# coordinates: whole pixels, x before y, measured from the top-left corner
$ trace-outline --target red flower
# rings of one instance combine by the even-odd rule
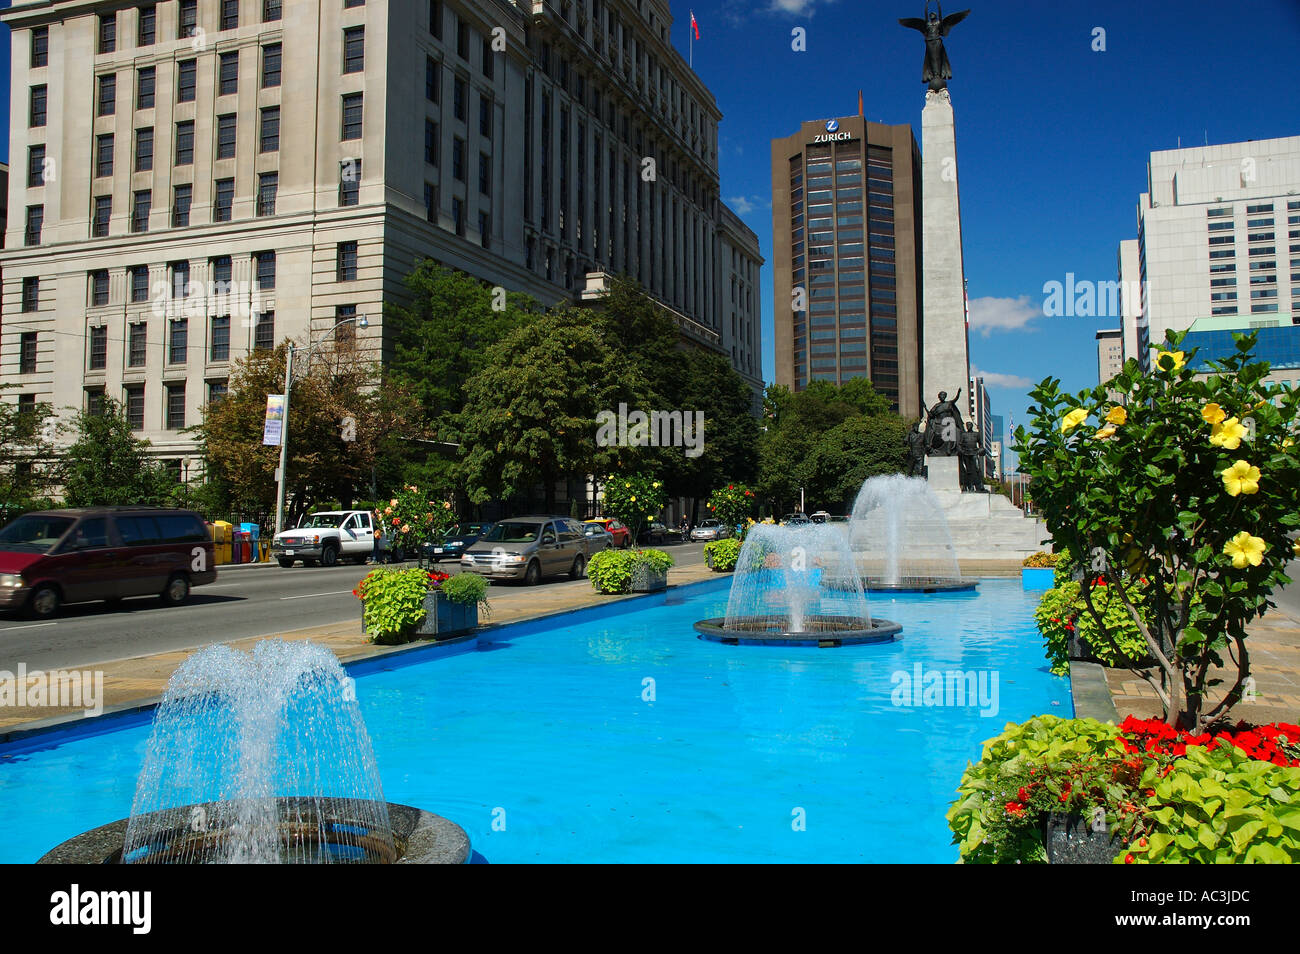
[[[1024,787],[1020,787],[1018,791],[1018,798],[1020,802],[1027,802],[1029,797],[1027,792]]]
[[[1130,864],[1134,863],[1134,855],[1131,853],[1127,853],[1124,859],[1124,864]]]
[[[1005,809],[1008,815],[1018,818],[1025,814],[1025,806],[1017,802],[1013,801],[1006,803]]]

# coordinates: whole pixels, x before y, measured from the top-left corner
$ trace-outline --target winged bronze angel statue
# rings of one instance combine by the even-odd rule
[[[926,18],[900,18],[898,22],[902,25],[917,30],[925,35],[926,49],[922,79],[931,91],[946,90],[946,81],[953,76],[943,40],[953,27],[970,13],[969,9],[943,17],[941,6],[936,3],[937,13],[930,10],[930,3],[926,2]]]

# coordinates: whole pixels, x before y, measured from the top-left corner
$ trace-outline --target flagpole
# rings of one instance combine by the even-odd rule
[[[688,25],[688,38],[689,60],[689,65],[693,70],[693,52],[694,22],[693,9],[690,12],[690,22]]]

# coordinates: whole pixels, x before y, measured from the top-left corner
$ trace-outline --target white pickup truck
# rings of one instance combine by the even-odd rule
[[[375,532],[372,513],[366,510],[318,512],[306,518],[299,527],[276,534],[272,543],[272,555],[284,569],[290,567],[300,559],[307,566],[334,566],[340,561],[362,564],[372,555],[375,543]]]

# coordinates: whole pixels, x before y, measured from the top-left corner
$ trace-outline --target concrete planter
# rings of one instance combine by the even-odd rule
[[[1049,864],[1111,864],[1118,850],[1118,845],[1112,845],[1112,834],[1103,827],[1101,831],[1094,830],[1084,817],[1076,813],[1043,813],[1041,821],[1044,846]]]
[[[1022,567],[1022,589],[1027,590],[1046,590],[1054,587],[1055,569],[1050,567],[1040,568]]]
[[[445,637],[459,635],[472,631],[478,627],[478,604],[467,604],[455,602],[442,598],[435,589],[425,596],[424,606],[426,613],[425,621],[415,630],[415,636]]]
[[[667,571],[655,572],[643,564],[637,563],[633,568],[630,592],[639,593],[657,592],[666,589],[667,581]]]

